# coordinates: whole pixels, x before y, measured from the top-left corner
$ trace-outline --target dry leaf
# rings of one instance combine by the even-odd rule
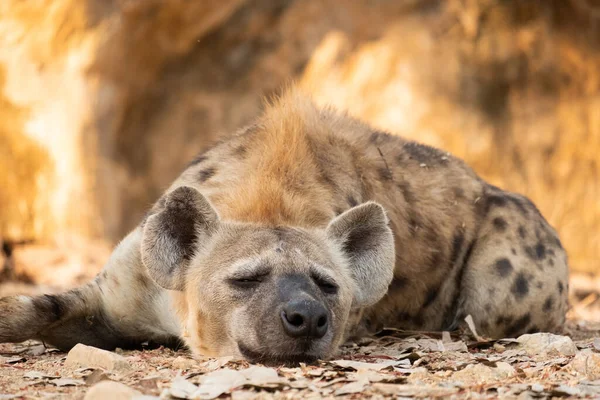
[[[397,361],[393,360],[385,360],[381,362],[377,363],[370,363],[362,362],[347,360],[336,360],[330,362],[343,368],[349,368],[353,369],[357,371],[363,369],[380,371],[379,370],[392,367],[401,364]]]
[[[276,369],[259,366],[253,366],[246,369],[240,370],[238,371],[248,380],[247,384],[255,386],[259,386],[269,384],[279,383],[283,380],[278,376]]]
[[[60,379],[55,379],[50,381],[52,384],[58,387],[71,386],[78,386],[83,385],[86,383],[84,381],[79,379],[59,378]]]
[[[468,326],[471,332],[477,341],[481,342],[485,342],[486,340],[477,333],[475,325],[472,317],[469,313],[464,319]]]
[[[168,394],[173,397],[180,399],[192,399],[192,395],[197,391],[198,387],[192,383],[179,376],[172,381],[171,386],[168,390]]]
[[[334,395],[341,395],[360,393],[365,389],[365,386],[369,384],[369,380],[365,379],[362,379],[357,381],[346,384],[334,391]]]
[[[199,387],[193,394],[191,398],[207,400],[216,398],[223,394],[227,393],[231,390],[237,387],[242,386],[247,383],[247,379],[241,372],[230,369],[221,369],[210,373],[201,377]]]

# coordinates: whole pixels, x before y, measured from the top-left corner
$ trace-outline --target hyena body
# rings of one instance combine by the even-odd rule
[[[134,346],[146,341],[171,344],[182,338],[194,352],[206,354],[239,354],[253,360],[297,360],[329,356],[344,338],[373,332],[384,326],[418,330],[452,329],[470,313],[480,333],[492,337],[514,336],[527,332],[556,330],[563,324],[567,307],[567,258],[556,234],[532,203],[522,195],[506,192],[484,182],[463,162],[442,151],[375,130],[347,116],[315,108],[310,101],[293,92],[270,106],[259,120],[196,158],[160,199],[141,224],[119,244],[102,272],[88,285],[58,296],[13,297],[0,300],[0,341],[20,341],[36,337],[66,350],[79,342],[106,348]]]

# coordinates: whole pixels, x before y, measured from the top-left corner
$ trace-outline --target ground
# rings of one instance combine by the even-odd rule
[[[600,397],[600,324],[570,321],[565,336],[534,335],[529,341],[501,340],[495,341],[475,340],[473,331],[455,335],[435,333],[418,334],[387,329],[378,336],[344,346],[337,360],[293,367],[257,367],[242,361],[229,358],[193,360],[185,350],[175,351],[163,348],[139,351],[116,351],[127,362],[127,369],[108,370],[82,367],[68,362],[66,354],[34,342],[0,345],[0,399],[31,399],[46,398],[63,399],[82,398],[91,386],[102,380],[121,382],[145,395],[169,399],[188,398],[208,399],[217,397],[248,398],[358,398],[364,396],[433,398],[437,397],[474,398],[493,398]]]

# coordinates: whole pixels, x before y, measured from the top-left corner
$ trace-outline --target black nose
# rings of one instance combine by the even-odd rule
[[[284,329],[287,334],[292,337],[304,337],[317,339],[323,337],[327,331],[328,327],[328,322],[327,311],[322,304],[314,300],[292,300],[285,305],[281,313],[281,317]]]

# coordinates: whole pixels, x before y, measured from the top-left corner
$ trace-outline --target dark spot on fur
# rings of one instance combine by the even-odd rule
[[[58,296],[52,295],[44,295],[37,297],[33,298],[33,303],[36,310],[41,314],[46,314],[50,316],[52,321],[57,321],[61,319],[65,313],[65,309],[63,304]]]
[[[560,280],[557,284],[559,292],[559,294],[562,294],[564,290],[564,286],[562,282]]]
[[[513,195],[514,196],[507,196],[507,198],[511,203],[515,205],[520,212],[525,215],[527,214],[526,202],[521,198]]]
[[[198,182],[203,183],[215,175],[217,169],[213,167],[209,167],[200,171],[198,176],[200,181]]]
[[[554,298],[551,296],[549,296],[544,303],[543,307],[543,311],[545,312],[549,312],[552,311],[554,304]]]
[[[421,164],[426,164],[430,165],[435,164],[439,164],[445,161],[443,153],[437,149],[430,146],[425,145],[415,142],[408,142],[404,144],[403,149],[409,156],[409,158],[414,160]]]
[[[536,287],[539,289],[543,289],[543,282],[539,281],[536,283]]]
[[[458,200],[464,199],[465,195],[464,189],[463,189],[459,187],[455,187],[453,190],[455,199]]]
[[[488,294],[490,297],[491,298],[495,297],[496,292],[496,288],[492,287],[490,288],[488,288]]]
[[[533,260],[543,260],[546,256],[546,249],[544,245],[542,243],[538,242],[535,246],[527,246],[525,247],[525,251],[528,257]]]
[[[407,286],[409,280],[405,277],[397,277],[395,276],[390,284],[388,288],[388,291],[395,291],[403,289]]]
[[[341,214],[345,211],[344,210],[340,208],[335,208],[334,212],[336,216],[340,215]]]
[[[513,267],[510,261],[506,258],[502,258],[497,260],[495,264],[495,268],[497,272],[500,277],[506,277],[510,275],[513,270]]]
[[[530,327],[527,331],[527,333],[532,334],[532,333],[536,333],[540,331],[538,327],[534,325]]]
[[[492,305],[488,303],[489,304],[487,304],[484,306],[484,310],[489,313],[490,312],[491,312]]]
[[[245,156],[247,153],[247,147],[245,144],[241,144],[234,149],[234,155],[241,158],[245,157]]]
[[[381,144],[386,142],[390,140],[391,136],[391,135],[385,132],[378,131],[374,131],[371,135],[369,139],[372,144]]]
[[[518,233],[521,238],[524,239],[526,236],[526,231],[524,227],[525,226],[520,225],[518,229]]]
[[[549,259],[549,261],[548,261],[550,266],[553,267],[555,264],[553,259]]]
[[[508,225],[505,219],[501,217],[497,217],[493,219],[493,223],[496,230],[500,232],[504,232],[506,229]]]
[[[393,179],[392,173],[390,169],[386,167],[382,167],[378,169],[379,178],[384,181],[389,181]]]
[[[434,302],[437,297],[439,292],[439,288],[435,287],[437,288],[430,288],[427,293],[425,300],[423,304],[423,308],[427,308],[429,306]]]
[[[149,279],[146,275],[140,273],[136,275],[136,279],[138,283],[139,287],[144,288],[144,289],[150,287],[151,285],[151,283]]]
[[[207,157],[203,154],[198,154],[188,165],[188,167],[194,166],[203,162],[207,160]]]
[[[348,195],[347,197],[347,201],[350,206],[353,207],[357,206],[358,204],[357,200],[351,195]]]
[[[496,319],[496,325],[501,326],[506,326],[512,324],[513,318],[509,316],[498,316]]]
[[[529,290],[529,281],[522,272],[517,275],[514,281],[511,290],[517,300],[521,300],[528,294]]]
[[[459,309],[459,301],[461,296],[459,288],[463,286],[462,282],[468,261],[473,250],[476,244],[476,240],[472,240],[468,245],[464,256],[454,278],[454,288],[453,299],[445,311],[445,317],[443,323],[444,327],[452,328],[455,320],[463,318],[463,315],[458,315]]]
[[[516,256],[517,252],[515,248],[511,248],[511,252],[514,256],[515,254]]]
[[[486,199],[485,200],[485,204],[484,211],[486,215],[488,214],[492,207],[502,207],[506,206],[507,202],[506,197],[501,195],[497,195],[493,194],[495,195],[488,195]]]
[[[512,324],[505,329],[505,335],[508,337],[513,337],[522,333],[524,333],[526,328],[531,321],[531,314],[527,313]]]
[[[457,262],[463,246],[465,239],[463,229],[459,227],[454,233],[452,244],[452,250],[450,262],[452,267]]]
[[[554,236],[553,239],[554,242],[557,247],[561,248],[563,247],[561,242],[559,238],[556,236]]]

